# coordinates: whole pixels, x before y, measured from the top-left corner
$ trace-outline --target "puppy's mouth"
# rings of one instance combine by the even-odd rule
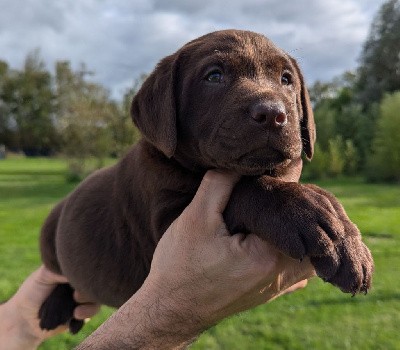
[[[272,142],[264,143],[255,148],[247,149],[236,147],[232,147],[227,151],[228,147],[224,147],[224,153],[221,152],[222,147],[200,147],[204,150],[202,153],[202,158],[204,162],[202,165],[203,168],[216,168],[232,170],[243,176],[256,176],[267,175],[274,176],[277,170],[281,171],[287,167],[293,160],[301,157],[301,147],[293,146],[287,143],[280,142],[272,144]]]
[[[292,157],[277,150],[271,150],[266,154],[266,150],[262,150],[243,155],[236,161],[231,163],[231,168],[237,172],[242,175],[258,176],[263,175],[272,175],[277,167],[283,167],[290,163]]]
[[[288,164],[289,164],[290,160],[285,159],[287,160],[280,162],[273,162],[271,161],[263,165],[253,163],[241,164],[234,164],[231,169],[235,171],[239,174],[245,176],[257,176],[268,175],[273,176],[275,172],[274,170],[279,166],[283,167]]]

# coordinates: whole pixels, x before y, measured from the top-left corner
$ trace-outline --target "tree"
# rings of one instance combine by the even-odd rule
[[[345,161],[343,155],[343,142],[342,137],[338,136],[335,138],[329,140],[328,164],[327,171],[328,169],[328,174],[332,177],[336,177],[342,174],[344,169]]]
[[[147,76],[143,74],[135,80],[133,86],[125,91],[121,104],[115,105],[114,111],[114,116],[109,125],[112,135],[114,146],[114,152],[116,156],[120,156],[139,139],[140,135],[138,129],[134,125],[130,113],[131,102],[134,96]]]
[[[358,92],[359,98],[365,109],[373,102],[379,102],[382,97],[385,93],[390,93],[400,89],[400,0],[390,0],[382,5],[371,26],[369,36],[364,45],[360,60],[358,88]]]
[[[336,116],[337,112],[333,109],[331,105],[330,100],[324,100],[319,103],[318,107],[316,107],[314,111],[314,115],[316,126],[317,134],[317,138],[319,145],[323,151],[327,151],[329,146],[329,139],[336,137]]]
[[[309,179],[319,179],[327,176],[328,158],[327,153],[323,151],[317,142],[314,147],[314,155],[311,162],[304,161],[304,166],[303,177]]]
[[[373,143],[372,155],[369,165],[369,170],[368,175],[371,180],[379,180],[400,181],[400,142],[399,138],[400,132],[400,91],[384,97],[380,105],[380,112],[377,125],[377,131]]]
[[[58,139],[53,124],[53,96],[51,74],[47,71],[45,66],[39,55],[39,51],[35,50],[27,55],[23,71],[6,71],[1,88],[1,100],[3,104],[3,123],[12,128],[15,135],[16,147],[22,149],[29,155],[47,154],[54,149]]]
[[[369,37],[364,45],[360,60],[360,66],[356,73],[347,72],[329,82],[316,82],[310,89],[310,95],[314,108],[314,114],[317,127],[317,139],[322,153],[329,157],[330,176],[340,173],[341,169],[348,174],[353,174],[357,171],[364,170],[369,159],[372,151],[377,152],[377,144],[373,145],[374,133],[377,128],[377,118],[380,113],[379,102],[386,93],[392,93],[400,89],[400,0],[388,0],[380,9],[371,26]],[[338,159],[340,149],[343,153],[344,164]]]
[[[130,105],[133,97],[145,78],[144,74],[136,81],[132,88],[127,90],[121,103],[111,100],[108,90],[100,85],[90,81],[86,78],[93,74],[83,65],[76,71],[72,70],[68,61],[56,62],[55,77],[49,73],[40,57],[39,50],[35,50],[27,55],[23,70],[9,69],[7,62],[0,61],[0,144],[4,144],[9,148],[16,150],[24,150],[27,155],[42,155],[61,149],[70,161],[71,167],[77,169],[78,177],[83,177],[88,170],[83,170],[87,159],[91,157],[97,159],[97,166],[101,166],[105,157],[110,155],[119,156],[138,139],[139,132],[133,125],[130,114]]]
[[[3,98],[4,96],[4,82],[7,78],[8,72],[8,64],[5,62],[0,60],[0,145],[4,144],[5,145],[9,146],[11,142],[10,137],[11,139],[11,135],[9,115],[6,104]]]
[[[323,152],[329,153],[330,141],[339,137],[343,140],[350,140],[357,154],[354,155],[358,165],[363,161],[365,156],[369,151],[373,128],[370,127],[369,114],[363,112],[361,105],[355,101],[354,95],[355,91],[356,75],[351,72],[347,72],[329,82],[325,83],[318,82],[311,87],[310,91],[315,104],[314,111],[314,115],[317,128],[317,138]]]
[[[71,68],[69,62],[65,61],[56,63],[56,105],[57,117],[56,124],[62,139],[62,150],[68,161],[70,179],[80,180],[92,170],[91,167],[98,168],[104,165],[104,159],[112,153],[112,137],[109,125],[116,110],[115,104],[110,100],[108,91],[100,85],[87,81],[86,77],[89,73],[83,64],[79,70],[74,72]],[[87,163],[91,157],[96,161],[94,165]]]
[[[344,162],[344,173],[347,175],[354,175],[356,174],[359,167],[359,156],[357,150],[354,145],[352,141],[352,140],[349,139],[345,141],[343,154]]]

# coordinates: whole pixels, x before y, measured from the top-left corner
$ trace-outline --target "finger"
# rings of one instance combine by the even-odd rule
[[[37,280],[38,282],[46,285],[50,285],[63,283],[67,283],[68,281],[66,277],[62,275],[58,274],[55,273],[51,271],[43,265],[41,265],[39,269],[37,271]]]
[[[267,300],[267,302],[269,302],[283,295],[292,293],[299,289],[305,288],[307,286],[308,282],[308,280],[306,279],[299,282],[298,282],[291,286],[287,288],[282,291],[280,291],[274,296],[270,299]]]
[[[222,214],[230,197],[232,191],[235,185],[240,179],[240,175],[230,172],[225,172],[213,170],[209,170],[205,175],[191,204],[192,209],[196,211],[201,210],[205,210],[209,213],[218,213]]]
[[[92,317],[99,312],[100,308],[100,304],[82,304],[77,306],[74,310],[74,318],[78,319],[79,320],[84,320]]]
[[[82,304],[90,303],[94,303],[94,300],[91,298],[80,292],[76,290],[75,289],[73,296],[74,299],[77,303]]]
[[[281,293],[284,294],[288,294],[292,293],[297,290],[300,289],[305,288],[307,286],[308,282],[308,280],[306,279],[296,283],[290,287],[286,289]]]
[[[45,330],[43,331],[45,334],[44,338],[46,339],[65,332],[68,330],[68,326],[66,325],[61,325],[56,328],[52,330]]]

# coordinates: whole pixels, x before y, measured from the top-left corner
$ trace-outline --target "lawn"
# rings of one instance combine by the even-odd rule
[[[375,258],[376,270],[372,291],[366,296],[351,297],[318,279],[312,280],[306,289],[283,297],[271,303],[230,318],[203,334],[191,349],[375,349],[400,349],[400,333],[398,328],[400,323],[400,185],[366,184],[359,179],[346,179],[339,181],[325,181],[318,184],[338,195],[353,221],[358,225]],[[38,248],[38,236],[41,224],[51,208],[57,201],[73,189],[75,185],[65,182],[65,162],[58,159],[32,159],[16,158],[0,161],[0,301],[6,299],[12,295],[26,276],[40,264]],[[99,315],[92,319],[77,336],[61,335],[43,344],[39,349],[71,349],[109,316],[112,310],[104,307]]]

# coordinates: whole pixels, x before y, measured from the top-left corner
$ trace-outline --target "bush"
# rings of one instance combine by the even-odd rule
[[[333,139],[329,139],[328,160],[328,175],[332,177],[336,177],[342,174],[345,166],[345,161],[343,155],[343,142],[342,137],[338,136]]]
[[[328,158],[326,153],[322,151],[320,145],[316,142],[314,149],[314,154],[313,158],[311,162],[305,162],[303,177],[309,179],[319,179],[325,177],[327,174],[327,170]]]
[[[347,175],[354,175],[357,173],[359,162],[359,156],[357,151],[352,140],[348,139],[345,143],[344,148],[344,173]]]
[[[351,140],[347,140],[344,143],[340,135],[327,141],[328,146],[328,150],[324,152],[319,143],[315,143],[314,157],[310,163],[305,162],[304,173],[304,177],[310,179],[320,179],[326,177],[335,178],[343,174],[350,175],[355,175],[358,169],[359,162],[359,158],[357,150]]]
[[[380,105],[379,114],[376,133],[373,141],[372,154],[368,163],[367,172],[368,179],[378,181],[382,180],[389,181],[400,181],[400,95],[400,90],[398,92],[385,96]]]

